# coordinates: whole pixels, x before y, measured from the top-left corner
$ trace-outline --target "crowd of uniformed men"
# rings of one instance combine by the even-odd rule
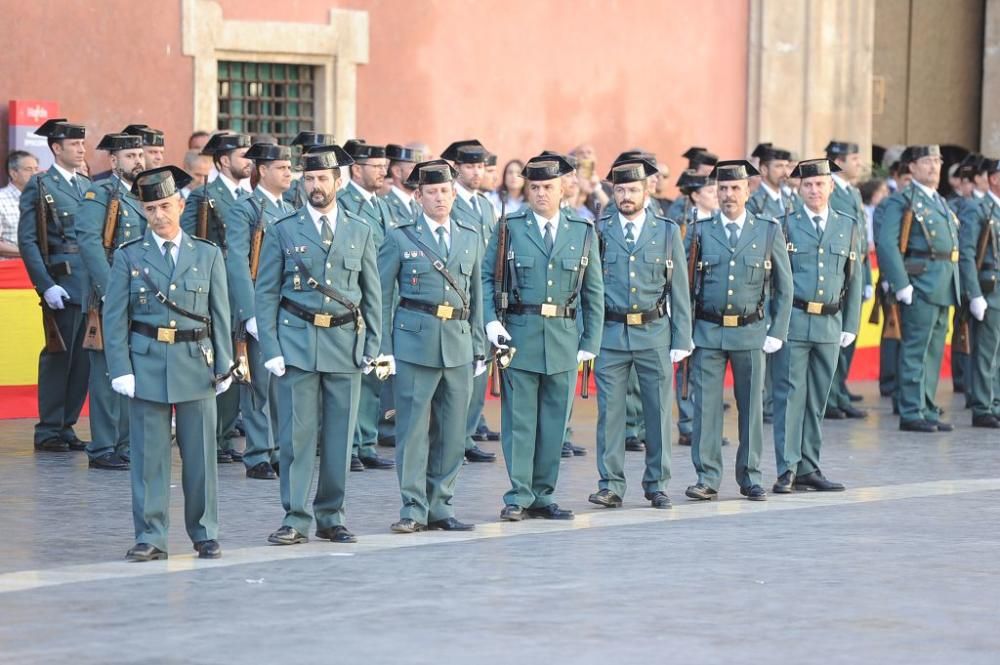
[[[342,543],[357,540],[345,525],[345,486],[349,470],[395,467],[402,499],[395,532],[473,529],[455,518],[452,499],[463,462],[496,460],[476,442],[500,439],[510,483],[500,516],[504,520],[574,518],[554,501],[561,457],[586,452],[568,443],[567,429],[581,363],[597,384],[597,488],[589,502],[611,508],[623,505],[626,449],[644,451],[643,493],[653,508],[670,508],[672,401],[678,402],[680,443],[689,445],[698,480],[684,492],[692,500],[716,499],[723,471],[723,382],[731,367],[739,426],[735,474],[742,496],[764,501],[761,461],[765,420],[774,422],[775,492],[844,490],[821,472],[822,418],[865,417],[845,385],[864,301],[876,297],[883,315],[882,378],[905,432],[951,431],[934,400],[951,307],[971,332],[963,375],[974,427],[999,428],[998,348],[1000,344],[1000,162],[975,156],[962,164],[967,196],[950,205],[937,193],[942,161],[937,145],[914,145],[904,151],[895,192],[876,209],[872,234],[881,270],[873,285],[866,218],[856,186],[863,167],[857,144],[832,140],[824,158],[795,161],[789,151],[762,143],[748,160],[722,161],[703,148],[691,148],[675,202],[655,197],[662,174],[653,155],[637,150],[621,154],[604,177],[605,202],[592,218],[566,202],[585,155],[545,151],[523,164],[525,206],[500,215],[484,192],[497,159],[478,140],[455,141],[436,160],[419,144],[381,146],[304,131],[288,147],[230,132],[215,133],[204,147],[219,175],[193,191],[188,173],[163,163],[164,134],[140,124],[103,137],[97,147],[110,155],[109,176],[93,182],[77,172],[85,156],[85,127],[55,119],[36,131],[47,138],[56,164],[31,178],[22,195],[19,248],[42,302],[47,344],[39,359],[39,418],[33,440],[37,451],[87,450],[92,469],[130,469],[135,539],[128,560],[166,559],[172,438],[180,446],[186,529],[200,557],[218,558],[217,463],[242,460],[250,478],[278,480],[286,519],[267,539],[279,546],[305,542],[315,521],[315,537]],[[488,387],[503,400],[499,437],[481,418]],[[89,391],[91,442],[81,442],[73,429]],[[246,450],[234,450],[228,437],[241,413]],[[375,442],[395,446],[395,461],[378,456]]]

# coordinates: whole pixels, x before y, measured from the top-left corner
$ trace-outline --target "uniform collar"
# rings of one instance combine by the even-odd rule
[[[410,193],[408,193],[403,190],[395,185],[391,185],[391,191],[408,207],[410,206],[414,196]]]
[[[73,179],[77,173],[68,171],[58,164],[54,162],[52,166],[68,183],[73,181]]]
[[[374,197],[374,193],[369,192],[359,185],[352,180],[350,180],[348,186],[351,187],[359,193],[363,197],[366,202],[371,203]]]
[[[159,250],[162,255],[163,249],[163,245],[168,241],[172,242],[175,248],[179,248],[183,235],[183,231],[179,229],[175,237],[173,238],[163,238],[151,230],[151,234]]]
[[[761,189],[772,199],[780,202],[782,197],[780,192],[777,192],[773,190],[762,180],[760,184]]]
[[[279,198],[274,196],[264,188],[258,184],[256,191],[263,195],[267,199],[275,206],[280,209],[281,205],[279,202]]]
[[[848,182],[836,174],[831,174],[833,180],[836,185],[837,186],[842,189],[847,190],[849,189],[850,185]]]
[[[237,191],[239,188],[239,184],[232,181],[229,177],[224,174],[220,172],[217,180],[223,184],[226,189],[230,192],[231,196],[235,199],[237,196]]]
[[[1000,197],[999,197],[991,190],[988,191],[988,196],[992,198],[993,202],[997,205],[1000,206]]]
[[[936,190],[926,186],[914,179],[911,183],[917,187],[927,196],[932,200],[936,200]]]
[[[461,198],[468,204],[472,207],[471,201],[475,194],[475,193],[465,187],[457,180],[454,181],[455,185],[456,191]]]
[[[729,219],[720,209],[719,216],[720,220],[724,228],[731,223],[736,223],[740,230],[744,227],[747,217],[746,210],[743,210],[739,216],[735,219]]]

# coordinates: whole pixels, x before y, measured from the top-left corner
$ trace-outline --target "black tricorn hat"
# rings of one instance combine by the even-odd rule
[[[836,158],[857,153],[860,151],[858,143],[845,142],[843,141],[831,140],[826,146],[825,151],[828,158]]]
[[[771,142],[759,143],[751,154],[752,157],[758,158],[761,163],[766,162],[780,160],[790,161],[792,156],[790,151],[776,147]]]
[[[497,166],[498,156],[494,153],[488,153],[485,162],[485,166],[490,167]],[[575,157],[569,157],[575,162]]]
[[[543,181],[555,179],[573,172],[575,170],[572,165],[564,156],[558,155],[538,155],[528,160],[522,170],[521,175],[525,180],[532,181]]]
[[[419,149],[407,147],[397,144],[389,144],[385,146],[385,155],[390,161],[419,163],[424,156]]]
[[[676,184],[682,193],[686,195],[698,190],[710,183],[707,175],[698,175],[694,169],[689,169],[682,172]]]
[[[123,129],[121,133],[137,136],[141,137],[144,146],[155,147],[164,147],[164,133],[160,130],[155,129],[143,124],[130,124]]]
[[[690,160],[696,155],[700,153],[705,153],[709,151],[706,148],[698,146],[692,146],[681,155],[683,157]]]
[[[211,156],[220,155],[235,150],[246,147],[250,147],[251,142],[249,135],[236,133],[220,133],[212,136],[204,147],[201,154]]]
[[[254,143],[243,156],[256,162],[261,162],[285,160],[291,160],[291,148],[275,144],[265,143]]]
[[[759,173],[747,160],[728,160],[717,162],[713,170],[708,176],[709,180],[726,181],[745,180],[753,176],[759,175]]]
[[[551,157],[558,157],[565,160],[571,166],[573,170],[576,170],[578,166],[578,161],[575,156],[562,154],[556,151],[548,150],[543,150],[538,156]]]
[[[843,171],[832,160],[822,158],[818,159],[804,160],[799,162],[790,174],[790,178],[807,178],[821,176],[826,176]]]
[[[124,133],[114,133],[104,135],[95,149],[112,152],[129,149],[133,149],[142,148],[143,144],[142,138],[136,135]]]
[[[312,131],[300,131],[290,143],[291,146],[302,146],[304,151],[316,146],[329,145],[334,144],[334,135],[330,134],[325,134]]]
[[[982,171],[991,175],[1000,172],[1000,159],[994,159],[983,157],[981,165]]]
[[[702,151],[694,154],[689,158],[689,168],[694,169],[702,165],[708,165],[715,166],[719,161],[718,156],[713,153],[706,151]]]
[[[981,154],[975,153],[970,153],[964,157],[958,166],[957,172],[960,177],[971,180],[977,175],[985,172],[985,159]]]
[[[344,150],[339,146],[335,144],[324,146],[319,146],[315,147],[308,152],[302,155],[302,170],[306,172],[340,168],[348,166],[354,163],[354,159]]]
[[[419,163],[415,166],[405,184],[408,188],[415,189],[421,185],[444,184],[442,183],[452,182],[457,175],[457,171],[444,159],[439,159]]]
[[[33,132],[37,135],[53,139],[83,139],[86,135],[86,128],[82,125],[70,123],[64,118],[57,118],[53,119],[49,119]]]
[[[461,164],[464,163],[470,164],[479,163],[485,163],[488,153],[485,147],[477,139],[452,142],[442,153],[440,158]]]
[[[638,158],[617,160],[612,166],[606,178],[609,181],[613,184],[621,184],[633,182],[644,181],[651,176],[658,173],[656,166],[646,159]]]
[[[192,181],[191,176],[181,169],[172,165],[168,165],[144,171],[136,177],[131,190],[142,202],[150,202],[165,199],[177,193],[182,188]]]
[[[343,150],[355,160],[362,160],[386,157],[386,150],[385,146],[368,144],[362,139],[352,139],[345,142]]]
[[[935,144],[929,144],[927,145],[914,145],[908,147],[910,162],[916,161],[924,157],[933,156],[941,157],[941,153],[939,145]]]
[[[615,165],[624,162],[638,159],[647,161],[658,171],[658,166],[656,158],[654,154],[649,152],[637,149],[621,152],[612,164]]]

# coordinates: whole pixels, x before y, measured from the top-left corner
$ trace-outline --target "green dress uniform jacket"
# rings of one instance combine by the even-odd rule
[[[768,217],[773,219],[782,220],[786,213],[790,213],[794,209],[791,200],[786,197],[783,193],[779,193],[779,199],[774,199],[762,183],[751,196],[746,205],[746,209],[758,216]]]
[[[408,203],[403,201],[396,193],[393,188],[383,199],[390,211],[393,221],[397,224],[402,223],[421,213],[423,211],[413,198],[411,193],[411,198]]]

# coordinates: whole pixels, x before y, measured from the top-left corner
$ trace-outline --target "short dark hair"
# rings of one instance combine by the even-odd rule
[[[10,151],[7,157],[6,163],[7,173],[9,177],[12,171],[18,168],[20,160],[26,157],[29,157],[38,160],[32,153],[22,150],[16,150]]]
[[[872,178],[860,184],[858,188],[864,204],[870,204],[873,196],[878,189],[884,185],[886,181],[881,178]]]

